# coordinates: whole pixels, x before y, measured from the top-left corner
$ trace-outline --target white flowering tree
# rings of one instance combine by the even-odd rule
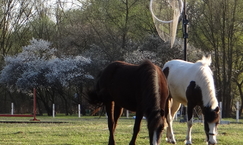
[[[157,57],[155,52],[148,51],[144,50],[146,51],[143,51],[139,49],[136,50],[132,52],[128,53],[127,52],[124,56],[125,62],[136,64],[138,64],[145,60],[146,59],[147,59],[154,63],[160,63],[156,60],[158,60],[158,57]]]
[[[35,76],[40,75],[40,71],[45,67],[44,63],[53,57],[56,50],[54,49],[50,49],[50,43],[46,41],[42,40],[36,40],[34,39],[30,41],[30,45],[23,47],[23,51],[20,53],[14,56],[6,56],[5,59],[5,65],[2,71],[1,72],[0,82],[5,84],[11,89],[15,89],[26,90],[31,89],[35,87],[37,87],[37,80]],[[27,84],[23,84],[23,80],[28,80],[28,82],[24,82],[24,83],[28,83]]]
[[[80,56],[70,57],[72,56],[66,57],[67,56],[57,57],[55,54],[57,50],[51,47],[50,43],[46,41],[33,39],[28,46],[24,47],[22,52],[14,56],[9,56],[5,57],[5,65],[0,75],[0,83],[4,84],[10,89],[16,89],[27,92],[31,92],[33,88],[37,88],[39,98],[43,103],[47,111],[51,116],[51,108],[50,104],[54,103],[55,97],[60,96],[64,100],[65,104],[66,112],[68,108],[68,97],[66,92],[67,88],[78,87],[82,84],[88,79],[94,79],[86,70],[91,61],[90,59]],[[45,95],[47,94],[53,94],[51,95]]]

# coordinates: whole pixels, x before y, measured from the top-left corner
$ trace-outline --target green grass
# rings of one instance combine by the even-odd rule
[[[90,145],[107,145],[109,135],[107,125],[107,120],[104,116],[99,119],[98,117],[83,117],[79,118],[75,116],[61,116],[53,118],[51,117],[43,116],[36,118],[41,120],[40,123],[4,123],[0,123],[0,144],[3,145],[31,145],[44,144],[48,145],[52,144],[75,145],[73,144]],[[218,131],[217,139],[219,145],[236,145],[243,144],[243,123],[242,121],[239,123],[233,123],[225,125],[218,125]],[[128,144],[131,138],[133,129],[134,119],[121,118],[118,123],[115,138],[117,145],[124,145]],[[205,145],[205,136],[202,123],[194,123],[193,128],[192,135],[192,139],[194,144],[199,144]],[[183,145],[185,137],[186,131],[186,123],[174,122],[174,128],[175,136],[177,141],[177,145]],[[142,120],[141,129],[138,135],[137,142],[135,142],[139,145],[145,145],[149,144],[149,140],[146,125],[146,121]],[[32,118],[8,117],[0,117],[0,121],[27,121]],[[161,144],[169,144],[165,142],[165,134],[163,133]],[[65,123],[41,123],[42,122],[67,122]],[[229,120],[232,122],[235,120]]]

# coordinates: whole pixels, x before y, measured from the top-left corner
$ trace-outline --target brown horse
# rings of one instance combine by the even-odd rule
[[[164,123],[166,123],[165,114],[166,101],[169,94],[166,79],[163,73],[159,67],[150,62],[151,61],[146,60],[140,65],[135,65],[119,61],[114,62],[107,66],[99,75],[97,79],[96,88],[92,89],[87,92],[87,99],[90,103],[94,105],[105,106],[107,111],[108,119],[108,126],[110,134],[109,141],[109,145],[115,145],[114,137],[114,133],[117,123],[118,119],[121,115],[123,108],[136,112],[136,117],[134,126],[133,131],[133,135],[129,145],[135,145],[136,138],[138,133],[140,129],[140,124],[144,115],[147,120],[147,126],[149,133],[150,145],[156,145],[160,144],[160,139],[162,132],[164,128]]]

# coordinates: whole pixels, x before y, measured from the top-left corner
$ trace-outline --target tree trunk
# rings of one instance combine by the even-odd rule
[[[36,92],[38,93],[39,99],[39,101],[40,99],[43,104],[48,115],[48,116],[52,116],[52,107],[49,106],[49,100],[45,98],[45,97],[41,92],[41,91]]]
[[[243,92],[242,87],[243,81],[240,83],[239,83],[236,81],[235,81],[238,88],[241,100],[241,106],[239,112],[239,116],[241,116],[243,109]]]
[[[61,96],[63,101],[64,101],[65,110],[65,114],[66,116],[70,113],[71,115],[69,108],[71,107],[68,105],[68,101],[63,94],[60,94],[60,96]]]

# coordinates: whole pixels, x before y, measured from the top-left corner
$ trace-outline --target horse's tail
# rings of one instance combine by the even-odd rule
[[[97,89],[91,88],[87,90],[86,93],[85,98],[88,102],[89,104],[99,107],[103,107],[103,105],[104,105],[102,100],[100,96],[98,94],[96,90]]]

